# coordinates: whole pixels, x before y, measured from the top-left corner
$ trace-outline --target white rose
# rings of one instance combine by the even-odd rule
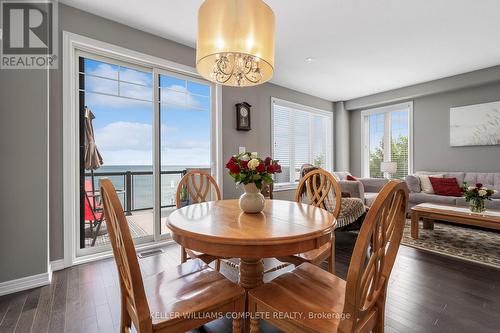
[[[493,193],[494,195],[498,193],[498,191],[497,190],[493,190]]]
[[[251,170],[255,170],[256,168],[260,163],[260,161],[256,159],[251,159],[248,163],[248,168]]]
[[[258,153],[256,152],[252,152],[250,156],[252,159],[256,159],[258,157]]]
[[[474,190],[475,188],[475,186],[470,186],[469,185],[468,190]]]
[[[247,161],[251,158],[246,154],[243,155],[239,158],[244,161]]]
[[[481,196],[486,196],[487,192],[487,191],[482,189],[478,191],[478,194]]]

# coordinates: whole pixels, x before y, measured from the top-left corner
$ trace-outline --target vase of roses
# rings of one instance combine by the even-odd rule
[[[231,157],[225,166],[229,171],[229,175],[234,179],[237,184],[242,184],[245,191],[241,196],[239,200],[240,209],[246,213],[259,213],[265,208],[265,198],[260,192],[264,183],[268,184],[272,184],[273,180],[272,175],[276,173],[281,173],[281,168],[277,160],[273,160],[271,157],[267,157],[263,160],[259,158],[257,153],[251,153],[245,152]]]
[[[475,184],[475,186],[468,186],[468,184],[464,182],[462,188],[463,192],[463,196],[465,197],[466,202],[468,202],[470,206],[470,210],[475,213],[482,213],[486,210],[485,205],[485,200],[492,200],[492,196],[498,192],[495,190],[489,189],[485,187],[480,183]]]

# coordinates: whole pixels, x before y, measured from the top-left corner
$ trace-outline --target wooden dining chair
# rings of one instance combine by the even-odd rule
[[[272,183],[270,184],[269,184],[265,182],[262,183],[261,194],[267,199],[268,199],[272,200],[274,196],[273,192],[274,188]]]
[[[408,191],[404,182],[393,180],[383,187],[369,211],[359,233],[352,255],[346,281],[315,266],[307,263],[301,265],[291,272],[283,274],[269,283],[249,291],[249,310],[251,314],[251,333],[258,333],[258,313],[265,313],[268,320],[277,327],[287,332],[333,332],[352,333],[375,332],[380,333],[384,331],[384,311],[389,279],[400,244],[404,228]],[[279,313],[302,313],[303,315],[284,317]]]
[[[306,173],[301,179],[295,193],[295,202],[302,202],[304,198],[307,198],[309,204],[330,211],[337,219],[339,215],[341,207],[341,190],[340,186],[332,174],[321,168],[317,168]],[[327,260],[328,264],[328,269],[331,273],[335,273],[335,233],[332,232],[332,240],[317,249],[287,257],[281,257],[276,259],[284,262],[293,264],[296,266],[306,262],[319,266],[323,261]]]
[[[210,200],[213,193],[215,200],[221,200],[221,193],[218,185],[214,178],[207,172],[203,170],[190,170],[183,176],[178,185],[176,195],[176,207],[181,208],[185,202],[185,204],[189,204],[205,202]],[[220,270],[220,258],[188,249],[181,246],[181,263],[185,262],[189,259],[199,259],[208,264],[215,260],[216,262],[216,269]]]
[[[227,313],[237,313],[242,314],[244,310],[244,289],[228,280],[222,275],[211,268],[200,260],[193,260],[149,277],[143,280],[134,246],[126,218],[115,190],[109,179],[102,179],[100,183],[106,221],[118,272],[121,295],[121,317],[120,332],[130,332],[132,323],[138,333],[149,332],[184,332],[198,327]],[[241,332],[241,317],[233,320],[233,333]]]

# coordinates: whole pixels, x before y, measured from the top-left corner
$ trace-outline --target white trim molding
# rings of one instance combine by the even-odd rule
[[[55,260],[50,262],[51,271],[53,272],[61,270],[67,267],[65,265],[64,259],[58,259],[60,260]]]
[[[51,261],[47,272],[25,277],[0,283],[0,296],[34,288],[44,286],[50,284],[52,280],[52,273],[66,268],[64,261],[64,259],[58,259],[60,260]]]
[[[368,135],[369,127],[367,117],[368,116],[376,114],[389,113],[393,111],[398,111],[404,109],[408,109],[408,159],[408,174],[413,174],[413,154],[414,150],[413,129],[413,101],[409,101],[403,103],[393,104],[381,107],[374,108],[361,111],[360,115],[361,139],[361,177],[369,177],[369,164],[367,160],[369,153],[369,133]],[[389,131],[384,131],[384,141],[389,143],[390,139]],[[385,128],[390,127],[390,117],[385,117]],[[390,151],[385,151],[383,155],[390,157]],[[390,145],[385,145],[385,149],[389,149]]]
[[[1,296],[21,291],[43,286],[50,284],[51,280],[51,272],[50,270],[47,272],[30,276],[8,281],[2,282],[0,284],[0,296]]]

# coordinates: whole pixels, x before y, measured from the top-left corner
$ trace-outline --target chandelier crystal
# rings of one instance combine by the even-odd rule
[[[275,23],[274,12],[261,0],[206,0],[199,9],[198,22],[197,55],[196,59],[198,72],[208,80],[224,85],[241,87],[261,84],[269,80],[273,76],[274,58],[274,41]]]

